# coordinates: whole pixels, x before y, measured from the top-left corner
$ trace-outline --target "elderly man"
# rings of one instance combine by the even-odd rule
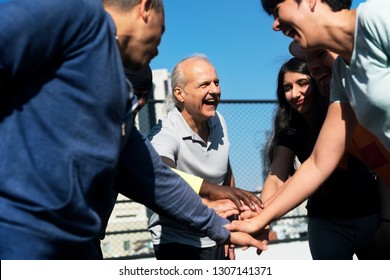
[[[220,98],[221,93],[217,73],[210,61],[203,55],[198,54],[183,60],[176,65],[172,74],[172,94],[167,99],[168,114],[152,130],[149,136],[152,144],[167,165],[173,168],[204,178],[217,185],[225,185],[234,187],[234,179],[229,162],[229,140],[225,121],[221,114],[216,111]],[[149,229],[150,229],[157,259],[225,259],[225,253],[224,248],[208,238],[202,236],[199,231],[194,231],[187,226],[177,223],[174,219],[155,214],[151,217]],[[225,187],[228,191],[231,187]]]

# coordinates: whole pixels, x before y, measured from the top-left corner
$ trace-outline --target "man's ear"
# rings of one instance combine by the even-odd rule
[[[183,95],[184,91],[179,87],[175,87],[173,91],[173,93],[176,99],[181,103],[185,102],[184,101],[184,97]]]
[[[144,21],[147,22],[149,18],[150,14],[151,11],[153,7],[152,2],[152,0],[141,0],[141,4],[140,2],[141,8],[140,6],[141,15]]]
[[[306,1],[308,4],[311,11],[313,12],[317,3],[317,0],[306,0]]]

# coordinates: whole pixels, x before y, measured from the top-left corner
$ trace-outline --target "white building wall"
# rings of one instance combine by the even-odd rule
[[[153,75],[154,91],[153,95],[155,100],[165,100],[166,96],[171,93],[171,75],[168,71],[167,69],[155,69],[157,70],[152,70]],[[155,110],[156,117],[156,121],[161,118],[164,114],[163,110],[165,105],[161,104],[156,104],[156,112]]]

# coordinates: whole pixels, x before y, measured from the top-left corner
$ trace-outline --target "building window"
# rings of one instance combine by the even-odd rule
[[[108,254],[110,250],[110,244],[107,242],[103,242],[101,245],[101,247],[103,254]]]
[[[126,251],[130,251],[131,244],[130,241],[124,241],[123,246],[124,244],[124,250]]]

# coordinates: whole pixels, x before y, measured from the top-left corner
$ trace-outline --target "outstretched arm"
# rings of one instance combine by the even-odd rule
[[[311,156],[306,160],[292,177],[282,188],[283,188],[258,216],[246,221],[232,221],[234,222],[226,227],[231,230],[238,230],[250,233],[254,233],[260,230],[273,220],[283,215],[303,201],[310,195],[324,182],[337,166],[345,151],[347,145],[350,141],[357,124],[354,112],[348,103],[331,103],[329,107],[327,116]]]
[[[277,146],[275,152],[269,173],[266,179],[261,193],[261,198],[263,202],[267,205],[269,199],[276,195],[282,187],[284,183],[289,177],[293,173],[294,167],[294,163],[295,155],[293,151],[289,148],[284,146]],[[270,230],[269,232],[270,227],[266,226],[262,232],[261,230],[261,237],[263,245],[268,245],[270,237],[269,238]],[[250,212],[251,211],[246,211],[240,214],[241,221],[258,215],[258,213]],[[257,250],[258,255],[262,253],[261,250]]]
[[[294,165],[295,155],[293,151],[289,148],[285,146],[276,146],[275,152],[273,160],[270,169],[269,173],[265,181],[262,189],[260,197],[266,207],[272,200],[283,188],[284,184],[293,173],[294,171]],[[240,218],[243,220],[253,218],[259,214],[249,211],[245,211],[240,214]]]
[[[292,174],[294,169],[294,160],[295,156],[294,152],[290,149],[284,146],[277,146],[276,149],[272,164],[271,165],[270,171],[265,181],[261,194],[261,200],[265,202],[278,192],[278,191]]]
[[[230,186],[234,186],[234,178],[230,169],[227,183],[230,185],[219,185],[208,182],[196,176],[175,169],[176,165],[172,160],[166,157],[161,157],[162,161],[170,167],[185,180],[189,183],[194,190],[201,196],[213,201],[219,200],[230,199],[235,205],[240,212],[246,209],[245,206],[246,204],[252,211],[258,211],[263,207],[262,202],[254,193],[244,190],[237,188],[233,188]],[[192,181],[195,184],[191,184]]]
[[[245,233],[236,233],[232,234],[223,227],[230,222],[219,216],[212,210],[202,203],[200,198],[189,186],[185,181],[164,164],[148,140],[133,126],[131,130],[131,134],[126,144],[123,149],[120,161],[115,185],[117,190],[124,195],[136,201],[141,203],[156,212],[165,215],[198,231],[208,236],[219,244],[231,243],[244,246],[254,246],[262,251],[265,247],[260,241]]]

